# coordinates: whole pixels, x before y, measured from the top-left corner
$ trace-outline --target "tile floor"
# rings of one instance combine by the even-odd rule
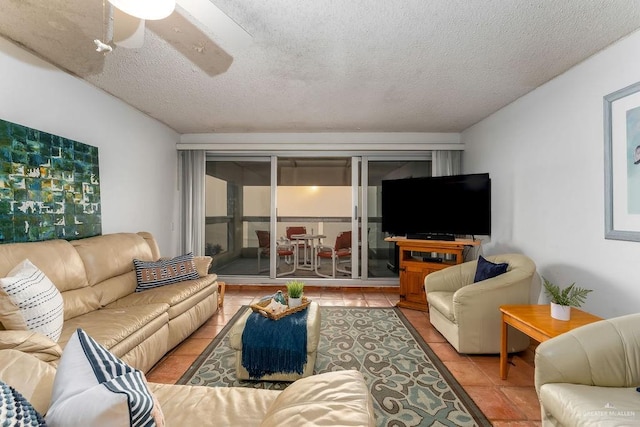
[[[449,369],[495,427],[519,427],[540,426],[540,409],[534,387],[533,354],[535,343],[526,351],[512,357],[508,380],[501,380],[499,374],[499,356],[491,356],[459,355],[430,324],[427,313],[408,309],[402,309],[406,316]],[[180,345],[165,356],[147,375],[149,381],[163,383],[175,383],[241,306],[251,304],[255,299],[270,293],[274,288],[255,286],[227,285],[223,307],[209,320]],[[370,289],[306,287],[305,292],[306,296],[326,306],[393,307],[398,301],[397,288]]]

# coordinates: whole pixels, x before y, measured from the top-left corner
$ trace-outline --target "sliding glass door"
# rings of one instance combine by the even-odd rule
[[[258,241],[258,230],[270,231],[271,187],[271,161],[270,157],[258,158],[231,158],[217,159],[208,157],[206,164],[205,193],[205,222],[205,253],[214,257],[212,271],[222,274],[250,276],[255,275],[269,276],[271,255],[267,245],[259,246]]]
[[[354,160],[350,157],[338,158],[278,157],[277,162],[277,225],[276,229],[279,237],[286,239],[295,251],[296,268],[292,274],[299,277],[340,279],[352,277],[358,273],[353,271],[353,265],[358,263],[357,248],[352,247],[353,234],[358,232],[353,227],[354,216],[353,175],[353,166]]]
[[[295,277],[310,282],[345,284],[357,281],[397,281],[397,272],[394,268],[393,246],[384,240],[385,236],[381,229],[380,202],[382,180],[411,176],[424,176],[430,173],[430,161],[420,158],[396,160],[364,156],[293,156],[235,157],[208,155],[206,166],[206,253],[215,257],[212,270],[224,279],[244,283],[264,283],[285,281]]]

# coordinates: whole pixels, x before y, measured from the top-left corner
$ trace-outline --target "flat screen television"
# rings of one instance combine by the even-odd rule
[[[394,236],[406,236],[410,238],[427,239],[452,240],[455,235],[491,235],[491,181],[488,173],[475,174],[435,177],[429,177],[383,180],[381,186],[381,201],[382,231]]]

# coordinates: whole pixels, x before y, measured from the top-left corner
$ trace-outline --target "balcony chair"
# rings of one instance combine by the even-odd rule
[[[305,264],[309,261],[308,250],[309,249],[306,244],[306,241],[304,242],[293,243],[295,239],[292,238],[293,235],[307,234],[306,226],[290,226],[286,228],[286,237],[293,247],[297,246],[298,258],[299,260],[303,260]],[[303,257],[300,256],[300,251],[303,251]]]
[[[276,246],[277,252],[277,268],[279,267],[281,258],[290,259],[293,257],[292,268],[291,270],[276,274],[276,276],[284,276],[292,274],[296,271],[297,265],[297,253],[291,244],[279,244]],[[265,230],[256,230],[258,241],[258,245],[259,245],[257,254],[258,260],[258,272],[268,271],[268,268],[264,269],[260,268],[261,260],[263,256],[269,259],[270,255],[270,232]]]
[[[506,272],[495,277],[474,282],[478,261],[470,261],[448,267],[425,276],[424,284],[428,306],[430,322],[460,354],[500,354],[501,338],[501,314],[499,307],[503,304],[530,304],[530,289],[536,270],[534,262],[523,254],[505,254],[486,257],[487,262],[508,264]],[[508,352],[518,352],[527,348],[530,343],[529,337],[519,331],[509,328]]]
[[[340,268],[340,263],[346,263],[351,261],[351,249],[352,231],[344,231],[337,235],[335,244],[333,247],[322,245],[317,246],[317,258],[315,264],[315,273],[319,276],[336,278],[336,271],[350,275],[351,271],[344,268]],[[330,259],[332,262],[332,275],[330,276],[319,272],[319,268],[321,267],[321,259]]]

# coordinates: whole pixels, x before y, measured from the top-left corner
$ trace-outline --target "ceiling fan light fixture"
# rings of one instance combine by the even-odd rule
[[[176,0],[108,0],[115,7],[131,16],[146,20],[158,20],[166,18],[174,11],[176,4]]]

